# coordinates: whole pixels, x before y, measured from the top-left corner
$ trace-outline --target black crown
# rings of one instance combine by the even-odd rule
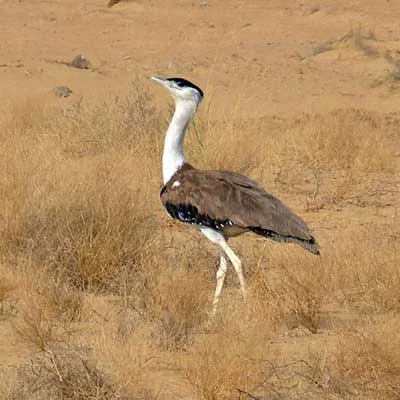
[[[187,80],[183,78],[169,78],[166,80],[175,82],[177,85],[178,86],[182,88],[187,87],[189,87],[195,89],[200,93],[202,97],[204,96],[203,91],[198,86]]]

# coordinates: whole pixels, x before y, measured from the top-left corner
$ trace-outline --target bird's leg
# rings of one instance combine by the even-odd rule
[[[244,299],[246,299],[246,285],[242,269],[242,264],[239,258],[234,252],[228,245],[225,241],[224,246],[221,246],[223,250],[231,262],[239,279],[240,287]]]
[[[217,307],[223,286],[225,278],[227,272],[227,268],[228,262],[226,254],[221,250],[220,255],[219,267],[218,268],[216,273],[216,277],[217,281],[215,293],[213,303],[212,315],[215,315],[217,308]]]
[[[243,275],[241,262],[237,255],[233,251],[228,245],[227,240],[223,234],[211,228],[207,227],[202,227],[200,230],[209,240],[215,244],[219,245],[222,250],[231,262],[238,276],[241,290],[244,298],[246,298],[246,284]],[[217,283],[216,294],[222,290],[223,281],[221,277],[218,281],[218,274],[217,277]],[[218,286],[221,285],[221,288]],[[214,302],[215,304],[215,297]],[[222,277],[222,271],[221,274]]]

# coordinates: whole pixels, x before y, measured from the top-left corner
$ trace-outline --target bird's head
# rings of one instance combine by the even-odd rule
[[[203,91],[199,87],[187,80],[183,78],[169,78],[151,77],[151,79],[165,87],[172,96],[176,102],[184,102],[188,101],[193,102],[193,101],[198,105],[202,101],[203,97]]]

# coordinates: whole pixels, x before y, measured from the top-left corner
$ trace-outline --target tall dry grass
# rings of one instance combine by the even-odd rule
[[[400,290],[397,201],[399,164],[397,151],[399,118],[355,110],[345,110],[325,115],[303,115],[289,121],[274,116],[251,120],[210,121],[203,109],[188,134],[187,151],[189,160],[199,168],[232,169],[252,176],[309,220],[322,247],[322,257],[314,257],[293,245],[282,246],[251,235],[231,242],[243,260],[250,293],[246,304],[241,300],[235,275],[229,272],[217,317],[211,321],[208,316],[215,284],[217,250],[192,229],[169,221],[159,203],[161,147],[168,114],[154,108],[150,93],[141,85],[133,87],[131,97],[62,110],[34,101],[15,107],[1,126],[0,222],[2,266],[0,270],[0,321],[13,325],[21,344],[41,353],[31,369],[23,367],[4,392],[7,399],[29,399],[26,381],[39,383],[37,398],[63,397],[104,399],[181,397],[205,399],[298,398],[377,398],[376,386],[382,399],[396,398],[398,353],[391,348],[398,320]],[[363,366],[369,363],[375,368],[370,374]],[[383,320],[387,329],[378,333]]]
[[[2,160],[7,169],[4,178],[4,200],[11,208],[3,210],[3,252],[12,256],[25,255],[38,264],[53,271],[59,279],[81,289],[97,290],[112,289],[113,285],[126,270],[133,270],[138,267],[141,252],[154,237],[155,217],[148,207],[158,196],[150,196],[151,190],[158,186],[154,178],[158,171],[150,167],[151,159],[143,155],[150,153],[150,138],[157,149],[157,138],[155,131],[161,119],[153,111],[145,93],[137,89],[129,102],[119,100],[88,111],[77,110],[70,115],[50,115],[53,110],[48,110],[47,118],[41,117],[39,112],[33,111],[27,115],[22,112],[21,120],[16,116],[2,132],[7,141],[11,141],[12,152],[6,151]],[[141,170],[141,174],[133,177],[130,170]],[[110,113],[120,116],[115,119],[110,118]],[[146,122],[145,116],[153,117]]]

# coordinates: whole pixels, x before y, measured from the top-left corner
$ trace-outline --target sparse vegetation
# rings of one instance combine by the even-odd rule
[[[351,28],[349,32],[337,39],[331,39],[324,42],[316,46],[313,50],[313,57],[323,53],[335,50],[339,50],[345,47],[350,47],[366,56],[371,57],[375,57],[379,55],[379,52],[374,44],[376,40],[375,34],[372,30],[362,26],[363,25],[359,25]]]
[[[16,295],[17,285],[18,280],[11,271],[9,271],[5,266],[0,266],[0,320],[5,319],[12,315],[15,310],[16,304]]]
[[[189,134],[195,163],[209,167],[228,167],[259,178],[270,190],[291,202],[294,194],[317,228],[323,251],[321,258],[311,258],[300,249],[272,244],[249,235],[242,243],[251,295],[244,306],[233,278],[229,280],[218,315],[211,325],[207,315],[215,282],[213,264],[215,249],[206,242],[198,242],[194,231],[190,236],[186,227],[169,223],[158,202],[158,167],[162,136],[157,132],[167,118],[153,108],[150,96],[138,85],[131,97],[90,108],[76,108],[69,117],[43,108],[17,108],[1,130],[4,145],[1,162],[9,173],[2,175],[4,208],[1,214],[3,263],[1,290],[2,318],[10,320],[21,341],[43,353],[27,368],[21,368],[14,388],[8,389],[9,399],[26,399],[31,390],[40,399],[55,395],[77,399],[127,399],[140,393],[151,398],[161,391],[172,392],[171,384],[153,386],[156,379],[142,372],[173,367],[177,379],[200,399],[261,398],[298,397],[307,392],[312,396],[348,397],[355,393],[365,393],[381,379],[385,400],[398,390],[395,379],[398,354],[388,349],[390,338],[383,335],[364,336],[359,334],[368,321],[372,328],[384,318],[395,329],[399,307],[400,279],[397,275],[399,224],[368,221],[362,230],[358,222],[338,221],[340,228],[323,228],[320,211],[371,204],[381,208],[392,194],[392,181],[398,169],[393,148],[398,121],[355,110],[341,111],[322,116],[304,116],[291,120],[265,119],[216,124],[199,121]],[[291,335],[316,336],[309,343],[318,343],[318,334],[345,328],[343,350],[327,340],[323,353],[300,348],[292,352]],[[78,345],[92,348],[91,357],[109,372],[103,373],[73,348]],[[375,362],[375,372],[357,372],[353,364],[358,357]],[[250,139],[238,140],[238,131],[248,128]],[[271,139],[264,145],[261,136],[267,128]],[[5,311],[12,298],[12,312]],[[228,146],[231,152],[217,151]]]
[[[31,364],[21,367],[18,372],[18,387],[9,394],[9,398],[13,400],[38,399],[48,398],[77,399],[120,400],[129,398],[121,392],[117,384],[115,384],[110,376],[97,368],[92,361],[87,358],[86,354],[82,355],[79,350],[65,348],[56,348],[56,350],[48,350],[41,356],[32,361]]]
[[[398,109],[400,72],[397,20],[390,22],[399,6],[395,1],[383,6],[371,2],[284,2],[225,3],[136,1],[116,4],[120,1],[74,2],[6,1],[3,6],[5,44],[0,67],[3,96],[0,121],[0,400],[161,400],[165,399],[210,400],[391,400],[400,399],[400,307],[399,148],[400,115]],[[199,168],[234,170],[252,177],[306,219],[322,248],[318,258],[291,244],[283,245],[249,234],[231,241],[242,261],[250,293],[243,303],[236,276],[230,267],[216,316],[210,320],[218,250],[192,229],[168,218],[159,201],[163,136],[170,116],[164,95],[161,108],[147,89],[147,75],[159,73],[185,76],[199,84],[207,93],[194,124],[190,126],[186,146],[188,160]],[[81,71],[50,59],[70,60],[72,51],[88,53],[96,68]],[[67,97],[56,97],[51,88],[69,84],[74,91]]]

